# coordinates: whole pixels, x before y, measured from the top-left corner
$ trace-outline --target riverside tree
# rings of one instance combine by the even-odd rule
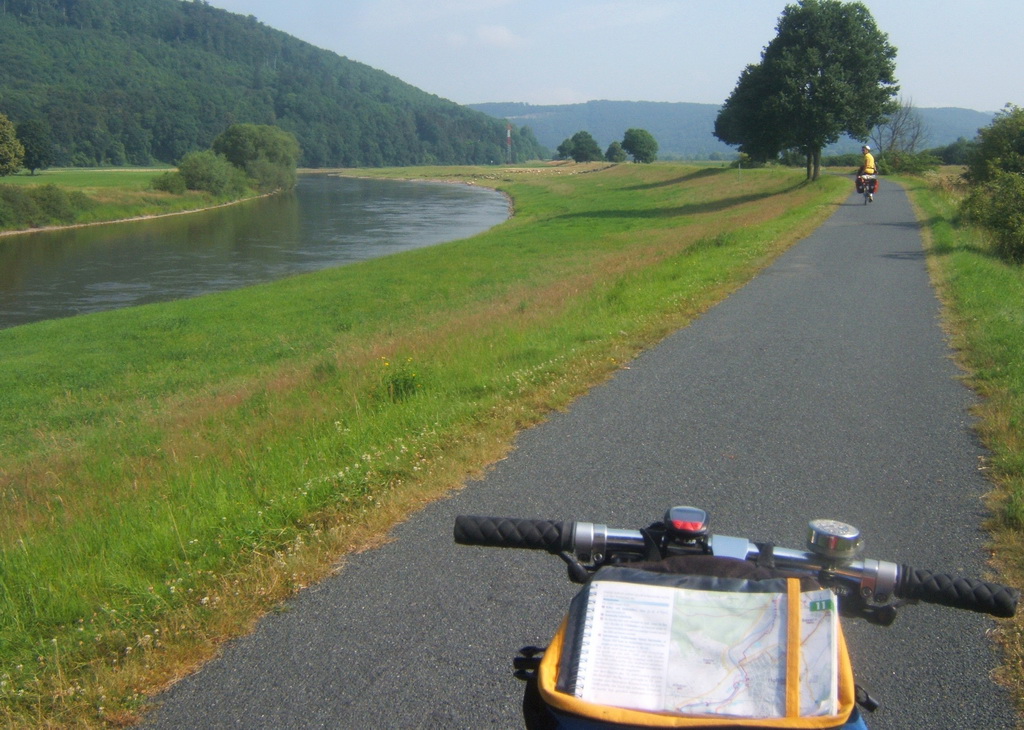
[[[4,115],[0,113],[0,176],[12,175],[22,169],[25,151],[23,146],[17,137],[15,125]]]
[[[180,195],[186,190],[204,190],[218,196],[239,196],[250,186],[264,193],[290,189],[295,186],[297,178],[296,169],[300,151],[298,143],[292,134],[273,126],[248,124],[237,124],[231,126],[215,139],[212,149],[187,153],[179,163],[177,171],[164,174],[152,182],[156,189]]]
[[[759,161],[774,159],[782,150],[797,149],[806,157],[808,179],[819,178],[822,148],[838,140],[845,133],[856,139],[866,140],[873,129],[899,106],[893,99],[899,89],[894,77],[896,49],[889,44],[887,35],[879,30],[868,9],[860,2],[842,2],[838,0],[803,0],[784,9],[777,26],[777,37],[763,50],[761,63],[747,66],[715,121],[715,137]]]
[[[31,119],[18,124],[16,130],[18,138],[24,149],[24,156],[23,165],[33,176],[37,170],[48,168],[54,161],[54,152],[50,129],[47,123],[40,119]]]
[[[225,157],[210,150],[188,153],[178,165],[178,174],[188,190],[203,190],[218,196],[227,196],[234,197],[242,195],[246,190],[249,180],[244,170],[234,165]],[[173,182],[169,182],[165,188],[173,191]]]
[[[300,153],[300,148],[295,136],[275,126],[250,124],[233,124],[213,141],[212,151],[224,157],[237,168],[244,170],[249,177],[254,180],[261,191],[268,191],[293,188],[296,183],[296,168]]]

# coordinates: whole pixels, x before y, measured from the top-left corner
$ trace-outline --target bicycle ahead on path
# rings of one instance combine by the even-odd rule
[[[659,727],[720,728],[836,728],[867,730],[858,706],[872,712],[878,705],[855,683],[839,618],[860,618],[880,626],[891,625],[900,606],[920,601],[1004,617],[1013,617],[1019,597],[1016,589],[972,578],[955,576],[859,557],[863,544],[858,529],[829,519],[809,522],[806,551],[709,533],[707,512],[685,506],[669,509],[664,518],[641,529],[617,529],[594,523],[468,516],[456,517],[454,532],[456,544],[537,549],[557,555],[567,564],[570,580],[585,585],[571,602],[566,618],[547,647],[525,647],[515,659],[516,676],[527,681],[522,709],[527,728],[586,730]]]
[[[855,182],[857,192],[863,195],[865,205],[873,201],[878,188],[878,182],[877,175],[873,174],[862,174],[858,173]]]

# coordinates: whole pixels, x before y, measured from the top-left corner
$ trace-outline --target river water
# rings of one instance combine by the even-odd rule
[[[505,196],[492,190],[466,185],[343,178],[324,175],[303,175],[294,192],[204,212],[142,221],[0,237],[0,328],[159,301],[175,300],[264,282],[471,236],[506,220],[510,211]]]

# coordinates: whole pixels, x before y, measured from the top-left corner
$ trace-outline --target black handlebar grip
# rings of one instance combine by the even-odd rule
[[[900,570],[900,577],[894,592],[898,598],[917,599],[930,603],[988,614],[998,617],[1006,618],[1014,616],[1020,593],[1017,589],[976,579],[948,575],[912,568],[904,564]]]
[[[461,515],[456,517],[454,529],[454,537],[456,544],[545,550],[555,554],[569,548],[572,534],[572,523],[567,523],[545,520],[487,517]]]

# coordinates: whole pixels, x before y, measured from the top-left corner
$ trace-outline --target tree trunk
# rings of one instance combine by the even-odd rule
[[[812,181],[819,179],[821,166],[821,148],[815,148],[809,158],[809,176]],[[810,162],[813,157],[813,165]],[[811,170],[812,165],[813,167],[813,174]]]

